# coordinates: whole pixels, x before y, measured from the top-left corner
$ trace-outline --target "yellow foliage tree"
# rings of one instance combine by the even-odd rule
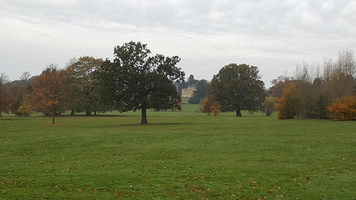
[[[18,108],[16,113],[17,115],[22,117],[26,117],[31,115],[33,111],[33,107],[31,103],[31,96],[29,95],[25,95],[24,98],[22,105]]]
[[[328,107],[328,116],[330,119],[337,120],[345,120],[343,121],[350,120],[356,120],[356,96],[348,96],[343,98],[335,100],[332,105]]]

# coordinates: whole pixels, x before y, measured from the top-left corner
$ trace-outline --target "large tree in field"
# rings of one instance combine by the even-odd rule
[[[67,87],[67,81],[68,77],[67,73],[63,70],[58,69],[56,65],[51,64],[42,72],[43,73],[36,78],[33,88],[33,98],[36,106],[39,111],[43,111],[44,113],[52,115],[52,124],[55,124],[55,116],[60,113],[64,109],[66,101]]]
[[[147,117],[146,113],[147,109],[152,108],[157,110],[164,109],[162,110],[180,108],[180,98],[177,92],[176,88],[173,84],[174,81],[184,81],[184,73],[176,66],[180,59],[178,56],[168,57],[158,54],[151,57],[148,55],[151,53],[146,44],[131,42],[115,47],[114,52],[115,57],[113,61],[106,60],[98,71],[97,69],[99,79],[101,83],[101,89],[103,100],[108,103],[113,103],[122,111],[137,110],[141,110],[141,124],[147,124]]]
[[[96,77],[94,76],[94,72],[102,65],[103,61],[102,59],[95,58],[93,57],[85,56],[80,58],[69,65],[66,70],[69,74],[69,87],[70,97],[71,101],[69,107],[72,111],[72,114],[74,114],[74,109],[79,111],[84,110],[86,115],[90,115],[93,111],[95,115],[99,102],[99,90]]]
[[[249,110],[253,111],[261,109],[261,106],[264,100],[264,83],[260,80],[259,71],[256,66],[251,66],[244,64],[236,65],[238,64],[230,64],[220,69],[218,74],[214,76],[208,88],[208,94],[213,95],[222,107],[222,111],[232,111],[236,112],[236,117],[241,117],[241,110]]]

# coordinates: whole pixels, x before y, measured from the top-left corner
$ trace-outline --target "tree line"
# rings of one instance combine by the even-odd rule
[[[210,83],[204,81],[204,87],[199,86],[190,100],[199,98],[202,105],[201,111],[210,114],[218,115],[219,112],[229,111],[236,112],[237,117],[241,116],[241,110],[248,110],[250,114],[256,111],[261,111],[265,112],[267,116],[271,116],[273,112],[278,111],[278,119],[285,119],[304,118],[319,119],[356,120],[356,64],[354,51],[350,49],[339,52],[338,59],[334,61],[330,58],[325,58],[322,66],[311,66],[306,63],[297,66],[294,76],[281,76],[271,81],[272,85],[269,89],[264,89],[263,83],[260,79],[259,72],[257,67],[244,64],[229,64],[222,68],[217,75],[215,75]],[[203,93],[207,93],[205,97],[199,96]]]
[[[28,116],[34,111],[39,111],[52,116],[52,123],[55,123],[55,117],[68,109],[72,115],[79,112],[83,112],[87,115],[95,115],[99,112],[114,110],[124,111],[135,110],[141,110],[141,124],[147,124],[147,109],[162,110],[181,110],[181,100],[180,93],[181,89],[193,85],[197,88],[188,103],[201,103],[203,112],[216,115],[220,112],[235,112],[237,117],[241,117],[241,110],[247,110],[251,113],[258,111],[264,111],[268,117],[277,109],[279,119],[304,118],[319,118],[348,119],[355,120],[356,66],[353,50],[340,51],[338,60],[325,59],[323,67],[310,66],[305,63],[298,67],[294,76],[281,76],[272,81],[272,87],[266,90],[259,74],[258,67],[245,64],[231,63],[220,69],[210,82],[206,80],[195,80],[193,75],[189,76],[188,80],[184,81],[185,74],[177,65],[181,59],[177,56],[170,57],[159,54],[152,56],[146,44],[133,41],[114,47],[114,60],[96,58],[87,56],[70,60],[62,70],[56,64],[50,64],[40,75],[32,77],[26,72],[16,81],[10,82],[3,72],[0,76],[0,112],[11,113],[20,116]],[[352,117],[345,118],[346,113]],[[336,117],[343,113],[344,117]]]

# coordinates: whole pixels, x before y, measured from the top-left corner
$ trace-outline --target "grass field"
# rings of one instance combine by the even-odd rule
[[[216,117],[208,117],[204,114],[196,112],[198,108],[193,105],[185,105],[182,112],[148,112],[149,125],[137,125],[140,121],[139,113],[123,113],[118,116],[76,117],[58,117],[55,125],[51,125],[51,118],[42,117],[20,118],[8,116],[0,118],[0,199],[159,199],[356,199],[356,122],[349,122],[318,120],[279,120],[274,117],[265,117],[261,114],[246,115],[242,118],[235,118],[233,113],[223,113]]]

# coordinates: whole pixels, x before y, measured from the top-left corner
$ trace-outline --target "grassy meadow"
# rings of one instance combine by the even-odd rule
[[[65,116],[56,118],[56,124],[52,126],[50,118],[39,116],[24,118],[5,116],[0,119],[0,199],[159,199],[356,199],[356,122],[349,122],[322,120],[279,120],[275,117],[266,117],[259,113],[252,115],[245,113],[243,118],[236,118],[233,113],[222,113],[216,117],[197,112],[198,106],[185,104],[182,111],[170,112],[148,112],[149,125],[140,125],[140,112],[121,113],[116,116],[76,117]]]

